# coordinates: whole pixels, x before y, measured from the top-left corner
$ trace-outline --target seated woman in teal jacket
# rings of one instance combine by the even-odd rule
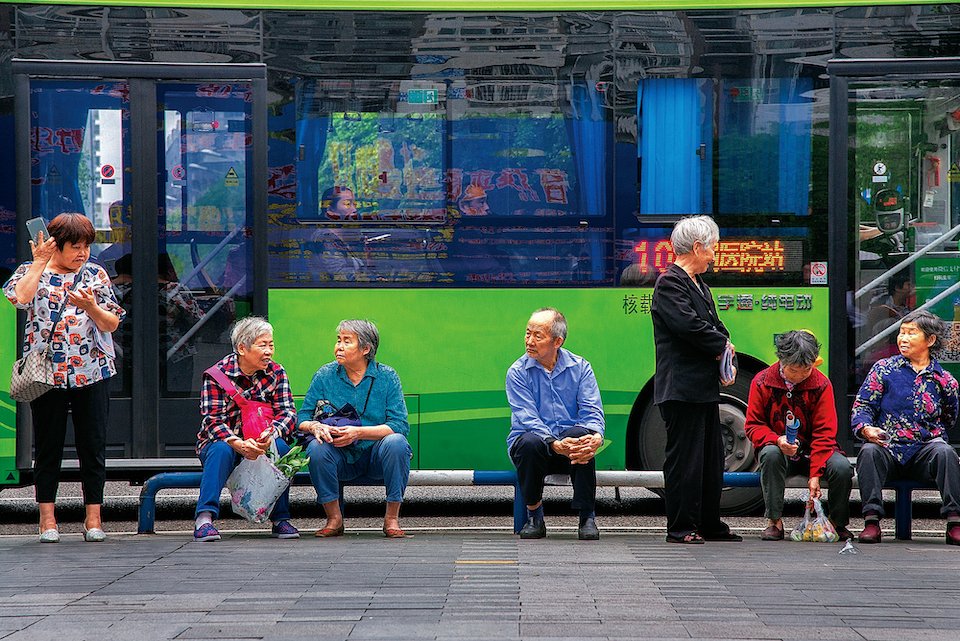
[[[319,537],[343,536],[344,526],[339,502],[340,484],[356,481],[382,482],[386,490],[386,511],[383,528],[384,535],[391,538],[404,537],[399,522],[399,510],[408,481],[412,451],[408,442],[409,425],[399,376],[391,367],[376,362],[375,357],[380,340],[376,326],[366,320],[344,320],[338,326],[334,352],[335,360],[323,366],[315,373],[298,414],[299,428],[306,436],[310,475],[326,517],[326,525],[315,533]]]

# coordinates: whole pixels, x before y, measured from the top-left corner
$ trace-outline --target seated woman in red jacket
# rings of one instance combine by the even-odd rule
[[[758,373],[752,381],[750,387],[745,429],[757,452],[768,527],[760,535],[762,540],[781,540],[785,537],[782,516],[786,475],[808,474],[810,499],[821,497],[820,478],[826,475],[829,488],[827,503],[828,515],[842,541],[853,537],[848,529],[853,468],[836,443],[837,421],[832,384],[818,369],[820,345],[811,332],[801,330],[788,332],[775,338],[778,362]],[[799,422],[795,442],[790,443],[786,434],[786,424],[794,419]]]

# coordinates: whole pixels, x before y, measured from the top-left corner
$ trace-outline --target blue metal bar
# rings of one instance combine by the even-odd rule
[[[145,482],[140,492],[140,504],[138,520],[138,534],[154,533],[154,528],[156,512],[156,494],[160,489],[169,488],[192,488],[199,487],[202,476],[201,472],[171,472],[154,475]]]
[[[759,472],[725,472],[723,475],[723,487],[759,487],[760,481]]]

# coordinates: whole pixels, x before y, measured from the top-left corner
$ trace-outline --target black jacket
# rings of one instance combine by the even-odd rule
[[[719,401],[719,362],[716,358],[723,352],[730,334],[719,318],[710,290],[700,277],[696,276],[701,292],[682,268],[673,263],[657,280],[651,305],[656,355],[656,371],[654,381],[654,398],[656,405],[668,401],[680,401],[705,403]]]

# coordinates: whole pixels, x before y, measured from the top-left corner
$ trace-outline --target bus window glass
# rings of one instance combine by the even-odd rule
[[[639,201],[639,214],[733,214],[808,215],[809,209],[814,94],[812,78],[727,79],[659,78],[639,80],[637,94]]]
[[[159,223],[160,239],[157,276],[161,394],[165,397],[197,394],[202,370],[231,350],[228,329],[232,321],[249,313],[252,295],[251,244],[248,231],[252,226],[252,213],[247,208],[251,187],[246,179],[250,152],[250,87],[246,84],[161,84],[157,86],[160,167],[162,176],[161,191],[165,206]]]
[[[900,82],[855,82],[850,84],[850,201],[853,214],[850,233],[855,243],[853,285],[848,296],[848,316],[852,326],[854,356],[849,390],[854,394],[871,366],[878,360],[898,353],[896,339],[901,319],[912,310],[927,309],[951,324],[952,332],[939,361],[956,375],[960,372],[960,262],[955,228],[960,222],[960,133],[960,84],[956,81],[904,81]]]
[[[299,256],[287,251],[283,277],[288,282],[329,285],[375,283],[415,284],[518,285],[533,283],[564,285],[612,282],[612,273],[606,161],[609,124],[605,119],[603,97],[595,87],[551,83],[467,82],[436,83],[415,81],[373,82],[324,80],[302,82],[297,93],[297,212]]]

